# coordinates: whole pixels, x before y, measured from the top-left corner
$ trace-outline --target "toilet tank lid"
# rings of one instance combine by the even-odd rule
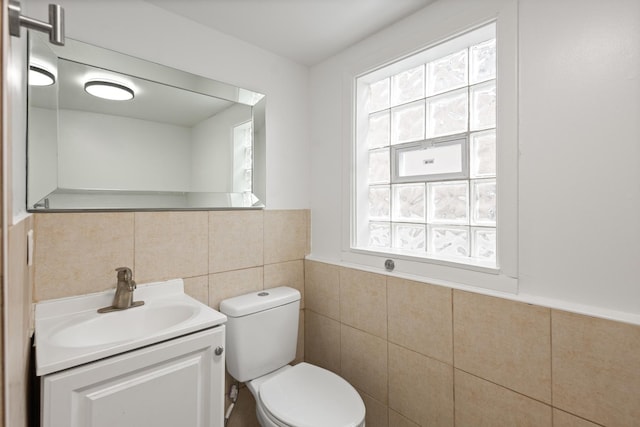
[[[301,300],[300,293],[298,290],[284,286],[259,291],[223,300],[220,304],[220,312],[230,317],[240,317],[255,313]]]

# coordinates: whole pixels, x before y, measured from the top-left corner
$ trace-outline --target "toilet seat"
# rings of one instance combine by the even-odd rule
[[[363,402],[356,390],[341,377],[325,369],[304,362],[296,365],[265,381],[259,388],[259,403],[265,413],[276,425],[302,427],[359,427],[364,425],[365,409]]]

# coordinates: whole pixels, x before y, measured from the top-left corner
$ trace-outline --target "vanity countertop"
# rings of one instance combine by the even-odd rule
[[[218,326],[226,322],[226,316],[185,294],[182,278],[139,285],[134,294],[134,301],[144,301],[144,305],[125,310],[99,314],[96,309],[112,305],[114,290],[99,293],[40,302],[35,305],[35,330],[36,374],[40,376],[55,372],[202,330]]]

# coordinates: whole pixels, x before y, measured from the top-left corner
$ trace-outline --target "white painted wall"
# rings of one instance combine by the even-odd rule
[[[636,0],[601,1],[597,0],[522,0],[520,10],[520,251],[520,287],[521,293],[631,313],[640,314],[640,3]]]
[[[191,181],[191,191],[202,192],[232,192],[232,185],[231,181],[233,165],[233,127],[251,119],[251,108],[243,104],[236,104],[203,121],[192,128]]]
[[[118,116],[72,110],[59,110],[58,151],[58,187],[70,189],[101,189],[151,191],[188,191],[190,184],[191,146],[191,135],[190,128]]]
[[[230,143],[229,128],[224,129],[218,125],[217,119],[218,115],[204,121],[193,127],[192,132],[192,142],[193,146],[191,158],[192,165],[190,178],[192,191],[205,192],[226,192],[229,185],[228,161],[231,157],[230,150]],[[210,139],[216,141],[215,144],[211,144]]]
[[[30,183],[30,204],[35,203],[59,187],[63,189],[105,189],[137,191],[214,192],[225,193],[231,191],[232,139],[233,127],[251,119],[251,106],[236,104],[191,128],[118,116],[71,110],[53,110],[32,108],[30,113],[34,118],[30,132],[31,167],[38,170],[37,179]],[[69,207],[72,200],[77,199],[80,207],[95,207],[85,196],[72,192],[50,199],[53,208],[60,209]],[[121,198],[106,195],[97,202],[97,206],[109,206],[114,204],[109,201],[123,200],[123,207],[132,206],[125,195]],[[187,207],[183,199],[177,204],[172,201],[167,207]],[[153,196],[144,200],[150,201],[159,199]],[[144,204],[139,194],[132,199],[139,199]],[[50,130],[58,129],[57,133]]]
[[[519,247],[519,294],[516,299],[640,323],[640,184],[640,4],[637,0],[519,0],[519,178],[518,221]],[[344,78],[355,69],[373,65],[385,54],[389,60],[419,48],[428,34],[428,15],[441,12],[444,2],[472,8],[487,4],[492,0],[441,0],[311,69],[311,162],[312,257],[340,262],[341,238],[348,231],[339,227],[346,204],[340,196],[349,178],[340,174],[345,157],[345,121],[350,119],[349,94],[344,91]]]
[[[27,149],[30,151],[28,169],[38,171],[37,175],[38,179],[33,179],[28,182],[29,191],[28,194],[29,198],[27,202],[28,206],[32,206],[57,188],[58,172],[57,145],[57,132],[51,131],[57,129],[57,114],[56,110],[41,108],[30,108],[29,113],[32,123],[37,125],[32,125],[29,130],[29,135],[30,143]]]
[[[111,1],[57,0],[65,8],[67,37],[104,47],[266,94],[267,98],[266,122],[267,142],[267,209],[294,209],[309,208],[309,168],[308,83],[308,68],[254,46],[165,11],[141,0]],[[46,20],[48,0],[28,0],[28,16]]]
[[[640,75],[640,3],[636,0],[519,0],[519,148],[519,299],[640,323],[640,287],[638,283],[640,252],[640,226],[637,215],[640,210]],[[475,7],[492,0],[442,0],[311,69],[310,78],[305,68],[233,38],[182,19],[140,1],[117,2],[59,0],[67,9],[68,36],[265,93],[268,97],[267,120],[267,203],[270,208],[312,208],[313,255],[338,262],[341,250],[343,201],[340,196],[346,181],[340,174],[343,160],[343,127],[348,105],[342,85],[345,72],[354,64],[366,64],[383,54],[390,59],[419,48],[425,29],[423,17],[441,8],[443,1]],[[40,9],[45,2],[28,0]]]

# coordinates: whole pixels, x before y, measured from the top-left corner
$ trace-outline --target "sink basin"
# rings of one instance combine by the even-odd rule
[[[63,347],[89,347],[121,342],[155,334],[165,329],[177,326],[193,317],[197,312],[198,307],[191,305],[167,305],[153,306],[148,304],[142,306],[120,311],[101,314],[97,317],[93,316],[86,320],[62,325],[58,330],[53,332],[49,339],[51,344]]]
[[[36,374],[40,376],[76,366],[213,327],[220,327],[226,320],[226,316],[185,294],[182,279],[174,279],[169,281],[138,285],[133,298],[137,301],[145,301],[143,305],[124,310],[98,314],[97,309],[111,305],[115,291],[110,291],[82,296],[46,301],[36,304],[35,321]]]

